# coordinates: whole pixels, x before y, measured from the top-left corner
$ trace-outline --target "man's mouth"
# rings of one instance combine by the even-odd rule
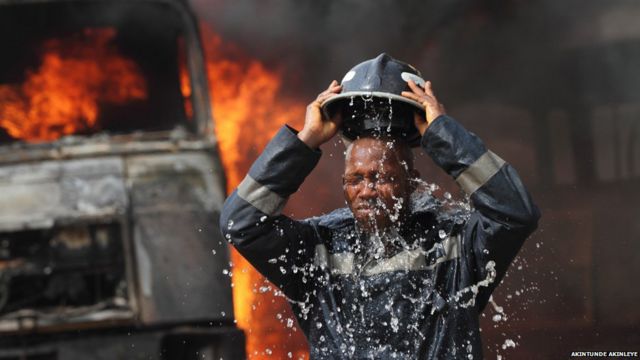
[[[379,214],[381,210],[377,207],[368,205],[360,205],[355,208],[355,211],[362,214],[367,215],[372,215]]]

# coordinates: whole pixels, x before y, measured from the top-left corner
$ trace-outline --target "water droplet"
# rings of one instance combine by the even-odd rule
[[[502,346],[502,348],[503,350],[509,348],[509,347],[514,348],[515,348],[516,344],[513,340],[507,338]]]

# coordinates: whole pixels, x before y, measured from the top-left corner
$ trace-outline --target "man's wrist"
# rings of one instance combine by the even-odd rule
[[[441,113],[439,114],[431,119],[431,120],[426,122],[426,126],[424,128],[424,132],[420,132],[423,137],[427,131],[432,125],[434,123],[438,120],[447,116],[445,113]],[[421,130],[420,128],[419,131]]]
[[[429,125],[429,122],[428,122],[424,121],[426,122],[416,124],[416,126],[421,136],[424,136],[424,134],[426,131]]]
[[[297,136],[300,140],[306,144],[310,149],[316,149],[321,145],[321,141],[319,141],[317,137],[312,134],[304,129],[298,133]]]

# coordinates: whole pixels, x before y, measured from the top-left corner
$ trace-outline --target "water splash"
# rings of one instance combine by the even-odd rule
[[[316,264],[295,267],[289,262],[290,254],[267,260],[283,275],[296,273],[304,284],[312,282],[336,294],[336,312],[326,315],[329,319],[324,323],[314,318],[317,313],[312,300],[318,293],[306,294],[303,300],[289,299],[301,321],[308,321],[311,331],[324,332],[328,328],[335,329],[332,333],[341,338],[337,340],[323,335],[315,338],[317,350],[321,355],[329,348],[328,342],[337,341],[343,358],[351,358],[365,350],[366,357],[389,357],[404,358],[408,354],[394,347],[409,349],[417,348],[426,340],[422,328],[416,325],[424,321],[422,309],[428,308],[434,318],[445,308],[451,310],[468,309],[476,304],[476,299],[482,288],[491,286],[496,280],[495,262],[490,261],[485,265],[486,277],[476,283],[458,290],[453,295],[444,296],[436,289],[436,270],[430,277],[410,282],[398,298],[390,298],[384,307],[385,312],[372,316],[372,303],[380,293],[380,288],[402,282],[410,273],[399,273],[379,281],[365,270],[402,252],[415,253],[425,258],[438,257],[447,251],[442,244],[453,237],[459,226],[440,227],[435,234],[426,232],[415,241],[408,241],[399,234],[405,225],[402,213],[432,213],[438,223],[461,225],[468,221],[474,209],[468,197],[458,199],[449,193],[441,191],[439,186],[420,179],[410,179],[415,190],[407,200],[394,196],[392,204],[387,204],[378,197],[372,204],[375,209],[369,216],[371,227],[366,236],[362,236],[362,228],[341,234],[350,245],[353,253],[354,271],[347,275],[354,284],[353,289],[346,289],[336,283],[332,273],[326,272]],[[474,345],[469,341],[453,346],[460,358],[473,358]],[[491,297],[489,301],[495,313],[492,319],[496,323],[504,322],[508,319],[503,309]],[[388,337],[403,336],[393,346],[380,338],[368,335],[368,328],[384,332]],[[393,226],[384,229],[376,222],[376,216],[383,213],[388,217]],[[259,288],[259,292],[273,292],[279,296],[285,296],[276,287],[266,285]],[[278,320],[289,329],[294,326],[294,319],[282,317]],[[507,338],[502,346],[503,350],[518,345],[515,341]],[[421,249],[418,244],[436,240],[431,248]],[[379,173],[385,174],[384,157],[379,166]],[[372,98],[362,97],[365,109]],[[366,350],[356,348],[364,342],[370,347]],[[276,233],[283,237],[284,230],[278,227]],[[390,140],[387,145],[391,150],[395,145]],[[404,169],[409,170],[407,162],[402,162]],[[335,218],[343,217],[345,213],[337,213]],[[367,186],[377,186],[375,182],[369,182]],[[405,302],[402,308],[398,307],[398,302]],[[389,244],[393,244],[395,249],[390,250]],[[350,106],[354,105],[352,96]],[[390,132],[390,124],[386,130]],[[327,221],[333,220],[326,216]]]
[[[469,218],[473,210],[473,207],[468,195],[458,201],[448,192],[444,193],[442,197],[439,197],[435,194],[441,189],[438,185],[433,183],[429,183],[421,179],[411,179],[415,184],[416,189],[411,196],[411,203],[412,211],[417,212],[429,212],[437,214],[437,218],[438,222],[451,221],[459,225],[464,224]],[[439,234],[440,238],[443,239],[451,234],[444,233]]]
[[[477,283],[459,290],[453,295],[451,299],[460,307],[465,308],[475,305],[476,298],[478,294],[481,287],[487,287],[494,282],[496,277],[495,262],[493,261],[488,261],[485,267],[487,274],[485,278]]]

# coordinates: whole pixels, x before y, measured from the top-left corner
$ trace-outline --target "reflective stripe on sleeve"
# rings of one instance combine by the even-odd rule
[[[505,161],[491,151],[487,151],[481,156],[462,173],[458,177],[456,181],[468,195],[472,195],[477,190],[496,174],[505,163]]]
[[[280,213],[286,202],[286,198],[282,197],[261,184],[248,175],[247,175],[240,184],[237,189],[238,196],[262,212],[270,216],[276,215]]]

